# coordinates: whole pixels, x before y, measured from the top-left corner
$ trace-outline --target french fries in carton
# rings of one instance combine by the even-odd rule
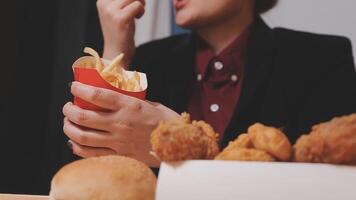
[[[122,65],[122,61],[124,54],[119,55],[111,61],[106,60],[100,58],[99,54],[94,50],[90,48],[86,47],[84,50],[84,52],[92,56],[84,56],[75,61],[72,67],[75,81],[81,82],[81,83],[97,87],[108,89],[130,96],[135,97],[139,99],[144,100],[146,96],[147,86],[148,86],[147,81],[146,74],[134,71],[126,71]],[[83,100],[77,97],[74,97],[74,104],[80,107],[85,109],[92,110],[104,111],[104,109]]]

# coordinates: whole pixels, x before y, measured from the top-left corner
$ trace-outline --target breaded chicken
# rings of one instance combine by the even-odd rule
[[[249,135],[245,133],[241,134],[233,141],[230,141],[228,145],[224,150],[228,150],[238,148],[253,148],[253,145]]]
[[[261,150],[255,149],[252,142],[250,136],[245,133],[240,135],[233,141],[229,142],[229,145],[220,153],[215,157],[215,160],[227,160],[246,161],[275,161],[275,158],[266,152]]]
[[[323,150],[325,145],[324,146],[325,143],[323,139],[320,135],[321,134],[315,134],[311,135],[303,135],[299,138],[294,146],[294,161],[302,162],[306,162],[321,163],[322,161]]]
[[[256,123],[248,128],[248,134],[250,137],[254,147],[259,150],[265,151],[276,158],[281,161],[289,161],[292,155],[293,150],[292,146],[287,137],[281,130],[273,127],[269,127],[264,125],[260,123]]]
[[[224,149],[224,151],[223,151],[215,157],[215,160],[227,160],[246,161],[275,161],[275,159],[269,154],[267,152],[251,148],[243,148],[239,147],[241,148],[236,148]]]
[[[180,118],[174,121],[168,122],[161,122],[156,129],[152,132],[151,139],[152,148],[157,157],[162,161],[178,161],[196,159],[212,159],[219,153],[218,138],[218,134],[214,132],[213,128],[208,124],[202,121],[195,121],[191,122],[189,114],[183,113]]]
[[[294,160],[298,162],[319,162],[337,164],[356,164],[356,113],[347,116],[337,117],[328,122],[323,123],[313,126],[310,134],[300,137],[297,141],[294,147],[295,151]]]

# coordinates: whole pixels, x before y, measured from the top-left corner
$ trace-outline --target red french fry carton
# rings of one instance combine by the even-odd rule
[[[74,77],[75,81],[92,86],[102,88],[108,89],[126,95],[140,99],[145,100],[147,88],[148,85],[146,75],[143,73],[138,72],[140,79],[140,85],[143,90],[138,92],[126,91],[115,87],[102,78],[100,74],[95,67],[95,61],[93,57],[88,56],[84,56],[75,61],[72,67],[73,69]],[[74,104],[84,109],[90,110],[101,111],[107,111],[104,109],[88,102],[81,99],[77,97],[74,97]],[[135,72],[128,71],[124,72],[130,77]],[[102,59],[103,63],[108,63],[108,60],[103,60]]]

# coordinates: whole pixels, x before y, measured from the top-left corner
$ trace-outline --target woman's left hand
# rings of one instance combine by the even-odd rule
[[[63,112],[65,116],[63,129],[65,134],[70,138],[69,142],[72,147],[73,153],[83,157],[88,157],[115,154],[127,156],[141,161],[152,167],[158,167],[160,163],[155,157],[150,154],[151,149],[150,138],[151,132],[161,120],[169,120],[177,118],[179,115],[172,110],[160,104],[141,100],[109,90],[85,85],[78,82],[73,82],[71,89],[73,95],[98,106],[110,110],[107,112],[103,112],[87,110],[80,108],[69,101],[63,108]]]

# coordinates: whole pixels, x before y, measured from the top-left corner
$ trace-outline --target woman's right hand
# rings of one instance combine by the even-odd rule
[[[98,0],[97,5],[100,21],[104,39],[104,45],[103,58],[111,60],[120,53],[125,53],[124,63],[124,67],[127,67],[134,55],[135,51],[134,35],[135,31],[135,18],[141,17],[144,13],[145,0]]]

